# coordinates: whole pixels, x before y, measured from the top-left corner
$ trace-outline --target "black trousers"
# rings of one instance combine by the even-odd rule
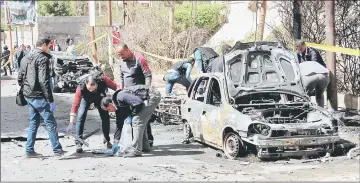
[[[126,107],[127,108],[123,108],[116,110],[115,115],[116,113],[116,130],[114,136],[114,141],[115,143],[119,143],[121,137],[121,133],[123,128],[124,122],[130,113],[130,109]],[[151,118],[147,124],[147,128],[148,138],[149,141],[153,141],[154,139],[153,134],[152,136],[152,131],[150,123],[152,122],[152,120]]]
[[[9,70],[11,76],[12,74],[12,69],[11,71],[10,61],[8,64],[3,67],[4,71],[4,74],[7,75],[7,67]],[[2,62],[4,63],[8,62],[6,61]]]

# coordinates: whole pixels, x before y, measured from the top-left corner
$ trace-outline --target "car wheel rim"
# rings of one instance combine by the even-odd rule
[[[239,142],[234,135],[232,135],[227,139],[226,144],[226,150],[229,154],[230,155],[234,157],[235,156],[237,156],[239,147]]]

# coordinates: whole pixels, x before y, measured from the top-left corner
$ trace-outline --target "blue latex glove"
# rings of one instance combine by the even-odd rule
[[[126,121],[127,124],[131,124],[132,122],[132,116],[131,115],[129,116],[128,117]]]
[[[68,133],[71,132],[74,126],[71,122],[66,129],[67,134]]]
[[[53,113],[54,112],[56,108],[56,104],[53,102],[54,103],[50,103],[50,109]]]

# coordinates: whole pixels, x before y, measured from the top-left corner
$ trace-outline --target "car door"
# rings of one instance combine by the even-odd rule
[[[188,97],[190,98],[184,102],[183,105],[184,109],[182,109],[182,113],[188,121],[191,127],[192,131],[194,137],[203,142],[204,142],[202,135],[202,130],[200,118],[205,104],[205,91],[207,87],[209,79],[209,77],[204,76],[199,78],[198,78],[196,82],[194,88],[190,87],[190,91],[192,88],[192,91]]]
[[[203,137],[207,143],[211,144],[215,146],[221,146],[222,139],[223,119],[222,117],[224,112],[223,108],[224,98],[224,94],[220,86],[220,81],[215,77],[214,77],[210,79],[210,80],[207,91],[205,101],[206,104],[204,105],[203,110],[201,114],[201,124],[203,131]]]

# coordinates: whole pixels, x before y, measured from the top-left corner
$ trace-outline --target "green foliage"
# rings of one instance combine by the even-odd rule
[[[209,29],[213,32],[215,32],[225,23],[225,19],[224,16],[226,15],[222,15],[222,11],[226,11],[226,6],[223,4],[198,3],[196,6],[196,13],[195,26],[201,28],[205,28]],[[192,3],[188,2],[184,2],[183,4],[179,5],[176,6],[175,13],[175,28],[177,32],[180,32],[185,30],[191,27],[192,21],[191,17],[192,7]]]
[[[70,1],[38,1],[37,4],[38,2],[37,12],[39,16],[72,16],[74,13],[74,5],[73,7]]]
[[[255,33],[257,32],[253,31],[255,32],[251,32],[247,34],[243,40],[240,41],[242,42],[254,42],[255,40]]]

